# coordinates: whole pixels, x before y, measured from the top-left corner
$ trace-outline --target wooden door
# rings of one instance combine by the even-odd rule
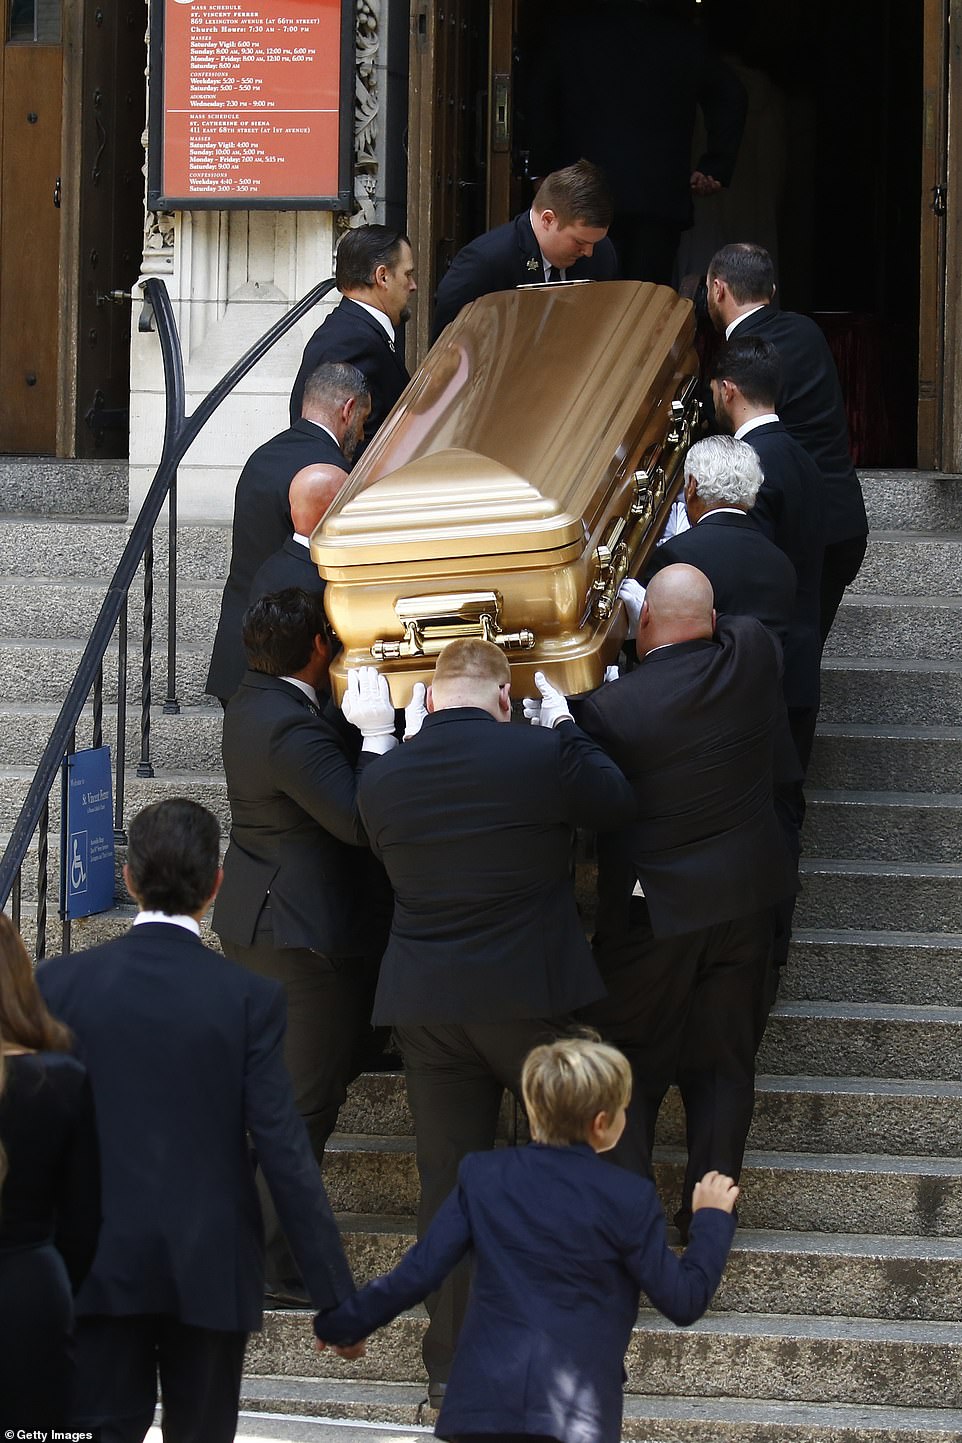
[[[59,302],[62,97],[63,69],[59,4],[51,0],[9,0],[3,7],[4,30],[0,80],[0,447],[2,451],[40,454],[55,452],[59,390]]]
[[[82,55],[79,124],[78,165],[71,182],[76,192],[77,322],[69,340],[77,348],[67,367],[67,383],[75,385],[71,435],[64,444],[78,456],[122,457],[128,454],[131,304],[109,298],[131,290],[139,272],[143,240],[143,132],[145,112],[144,70],[146,59],[143,12],[123,0],[102,0],[82,7]]]
[[[918,462],[923,469],[941,466],[945,359],[944,334],[946,263],[947,160],[948,6],[945,0],[924,0],[922,180],[920,251],[920,311],[918,400]]]
[[[410,369],[426,354],[432,301],[437,284],[458,249],[486,228],[486,159],[487,75],[489,24],[488,0],[416,0],[412,7],[409,85],[409,130],[408,163],[409,233],[416,258],[418,289],[412,325],[408,327],[407,359]]]
[[[506,222],[514,214],[513,193],[514,57],[518,0],[490,0],[488,81],[487,168],[487,229]]]

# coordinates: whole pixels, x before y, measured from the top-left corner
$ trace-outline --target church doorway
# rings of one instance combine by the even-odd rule
[[[785,0],[675,0],[674,8],[708,33],[713,48],[738,70],[749,96],[749,118],[731,190],[697,203],[695,225],[680,246],[678,278],[702,271],[715,247],[731,240],[758,239],[775,253],[782,305],[814,314],[830,340],[845,388],[858,464],[869,466],[962,466],[962,395],[957,406],[952,324],[962,290],[946,217],[949,164],[949,12],[962,12],[960,0]],[[409,208],[419,261],[421,296],[417,326],[418,355],[426,349],[430,296],[458,246],[527,205],[532,194],[527,85],[545,38],[570,0],[414,0],[410,99]],[[632,92],[646,77],[615,49],[610,58],[610,84]],[[572,95],[573,106],[590,105],[590,95]]]
[[[143,230],[143,152],[145,44],[145,13],[121,0],[0,0],[0,433],[0,451],[8,453],[113,457],[126,455],[128,430],[130,303],[110,298],[112,292],[130,291],[139,271]]]

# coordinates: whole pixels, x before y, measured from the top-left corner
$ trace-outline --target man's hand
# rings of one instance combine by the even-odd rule
[[[716,1171],[710,1171],[694,1187],[692,1201],[692,1213],[704,1207],[717,1208],[730,1214],[733,1210],[740,1191],[732,1178]]]
[[[619,598],[624,604],[628,620],[628,626],[627,639],[632,640],[636,639],[641,611],[646,595],[646,588],[640,585],[637,581],[627,577],[621,584],[618,594]]]
[[[416,682],[413,687],[411,699],[404,710],[405,724],[403,741],[409,740],[418,733],[427,714],[426,701],[426,687],[424,683]]]
[[[551,728],[566,720],[573,720],[564,695],[549,683],[543,672],[536,672],[534,676],[535,683],[540,693],[540,699],[525,698],[523,702],[524,716],[531,724]]]
[[[348,687],[340,706],[346,719],[360,731],[364,739],[362,750],[384,752],[393,748],[397,743],[394,733],[395,715],[387,680],[372,666],[348,670]]]
[[[723,188],[721,182],[710,175],[696,170],[690,176],[690,187],[693,194],[700,197],[710,196]]]
[[[620,679],[620,671],[617,664],[612,664],[606,667],[602,682],[606,684]]]
[[[338,1345],[330,1344],[320,1339],[315,1339],[314,1346],[315,1351],[321,1352],[325,1351],[330,1347],[335,1354],[345,1360],[353,1360],[366,1355],[366,1344],[364,1340],[358,1342],[352,1345]]]

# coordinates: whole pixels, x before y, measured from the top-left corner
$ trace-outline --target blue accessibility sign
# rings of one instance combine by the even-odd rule
[[[104,747],[76,752],[65,757],[63,767],[63,793],[61,835],[61,916],[71,920],[107,910],[114,906],[115,862],[111,762],[110,747]]]

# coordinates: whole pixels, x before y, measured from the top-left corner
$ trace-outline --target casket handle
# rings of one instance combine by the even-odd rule
[[[611,615],[616,601],[619,588],[628,573],[629,559],[628,547],[622,537],[626,527],[626,518],[616,517],[608,525],[600,543],[594,551],[595,574],[592,584],[592,602],[594,613],[599,620],[607,620]]]
[[[523,650],[535,647],[535,635],[528,627],[511,633],[500,630],[501,596],[496,592],[480,593],[452,593],[398,599],[394,609],[404,628],[404,638],[399,640],[378,640],[371,646],[371,653],[378,660],[396,660],[403,657],[438,655],[450,641],[461,638],[485,639],[507,650]]]

